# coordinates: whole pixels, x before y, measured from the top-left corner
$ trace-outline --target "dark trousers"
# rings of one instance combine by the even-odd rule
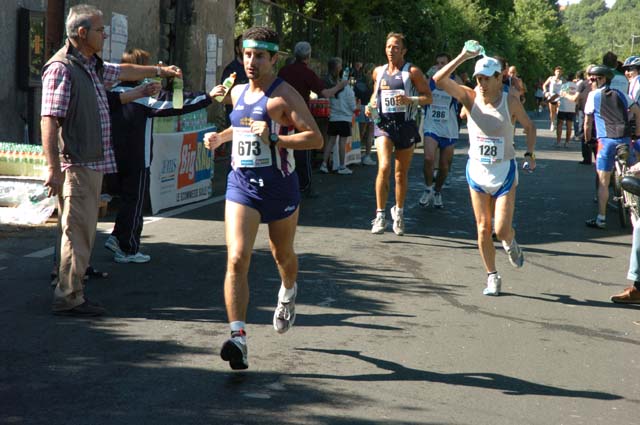
[[[298,176],[300,191],[305,191],[310,190],[311,186],[312,178],[312,165],[311,161],[312,155],[313,150],[294,150],[294,156],[296,163],[295,165]]]
[[[118,239],[120,247],[126,254],[134,254],[139,251],[141,234],[143,226],[143,209],[145,200],[149,190],[149,184],[150,168],[145,168],[140,170],[124,171],[117,174],[118,185],[120,190],[121,204],[115,222],[115,226],[112,234]]]

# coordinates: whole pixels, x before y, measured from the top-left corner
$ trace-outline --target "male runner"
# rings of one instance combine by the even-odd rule
[[[275,75],[274,68],[277,58],[279,34],[267,27],[252,27],[243,34],[243,61],[249,83],[232,88],[231,98],[234,109],[230,116],[232,126],[219,133],[205,133],[205,147],[213,150],[225,142],[232,141],[232,170],[228,176],[225,211],[225,228],[228,256],[224,288],[226,307],[232,336],[224,343],[221,350],[222,359],[229,362],[231,369],[246,369],[248,365],[245,323],[249,298],[248,273],[252,251],[260,222],[268,223],[271,250],[282,281],[273,320],[274,327],[278,333],[285,333],[294,324],[298,263],[293,245],[299,210],[300,194],[292,149],[317,149],[323,146],[322,136],[301,95],[291,86]],[[214,96],[223,91],[221,86],[216,86]],[[296,129],[296,134],[287,134],[290,126]]]
[[[425,106],[424,127],[424,164],[423,169],[426,188],[419,201],[420,205],[427,207],[431,205],[437,208],[443,208],[441,190],[449,171],[459,130],[457,116],[457,102],[455,98],[442,89],[437,88],[434,80],[430,77],[429,84],[433,99],[432,104]],[[436,56],[436,63],[435,68],[436,72],[450,61],[450,56],[446,53],[441,53]],[[437,174],[434,187],[434,172],[436,148],[440,149]]]

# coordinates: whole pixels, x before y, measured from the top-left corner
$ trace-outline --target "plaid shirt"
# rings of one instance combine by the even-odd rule
[[[72,165],[84,166],[105,174],[118,172],[112,142],[111,123],[105,85],[109,88],[117,82],[120,75],[120,65],[104,62],[104,72],[103,70],[104,85],[100,80],[95,70],[96,60],[95,56],[88,59],[82,56],[80,57],[82,64],[91,77],[95,88],[101,124],[102,139],[104,156],[103,161],[75,164],[62,162],[61,166],[64,171]],[[42,99],[41,116],[51,116],[61,118],[65,117],[68,109],[71,92],[71,83],[70,72],[63,63],[55,62],[48,67],[42,76]]]

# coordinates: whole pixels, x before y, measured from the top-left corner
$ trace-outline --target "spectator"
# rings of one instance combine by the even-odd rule
[[[623,72],[618,69],[621,64],[617,59],[617,55],[609,50],[603,57],[603,64],[608,67],[612,69],[613,76],[610,83],[610,88],[618,90],[624,94],[628,94],[628,89],[629,83]]]
[[[568,80],[561,87],[557,118],[556,139],[556,147],[560,146],[562,135],[562,126],[566,124],[565,142],[563,147],[567,148],[572,135],[573,123],[575,119],[575,114],[576,104],[574,96],[578,95],[576,82],[572,82],[575,76],[572,74],[568,74]]]
[[[105,313],[105,309],[97,303],[90,302],[84,295],[83,280],[89,261],[95,238],[101,187],[103,174],[116,171],[116,165],[111,138],[111,125],[105,87],[110,87],[118,80],[139,80],[152,76],[170,77],[183,75],[177,67],[142,66],[127,64],[120,65],[103,62],[98,55],[106,38],[102,12],[94,6],[81,4],[70,8],[66,21],[67,42],[44,66],[42,80],[43,91],[41,113],[42,144],[49,167],[45,183],[49,196],[57,196],[60,237],[60,261],[52,308],[54,314],[77,316],[97,316]]]
[[[242,84],[246,84],[248,80],[243,64],[241,41],[242,43],[242,36],[240,35],[234,39],[234,58],[223,70],[220,82],[222,82],[234,72],[236,75],[234,85]],[[228,115],[231,113],[233,107],[227,102],[225,102],[225,112],[226,110],[225,118],[228,126],[230,124]],[[227,94],[232,90],[228,89]]]
[[[327,164],[333,148],[338,138],[339,159],[340,163],[334,165],[334,169],[337,168],[337,173],[343,175],[349,175],[353,172],[345,165],[345,148],[347,143],[351,138],[351,125],[353,114],[356,108],[355,96],[352,88],[348,84],[334,96],[330,100],[330,115],[328,129],[328,134],[329,138],[328,143],[324,146],[323,161],[321,165],[320,170],[325,173],[329,172]],[[335,86],[340,78],[342,71],[342,59],[335,57],[329,60],[328,65],[328,77],[331,84]]]
[[[326,88],[322,81],[313,70],[307,66],[311,57],[311,45],[305,41],[301,41],[295,44],[294,50],[295,62],[285,66],[279,71],[278,76],[287,82],[297,90],[302,96],[305,102],[308,104],[311,91],[325,98],[333,97],[336,93],[347,85],[348,81],[339,81],[336,86],[330,88]],[[303,196],[309,198],[317,197],[317,193],[312,190],[312,173],[311,158],[312,150],[306,149],[294,151],[296,165],[296,169],[299,179],[300,190]]]
[[[151,157],[153,148],[152,131],[152,117],[171,116],[189,113],[206,107],[212,103],[210,96],[203,92],[184,94],[184,106],[180,109],[174,109],[171,99],[172,91],[162,90],[157,82],[157,90],[143,92],[144,98],[134,101],[143,96],[134,96],[123,99],[123,96],[131,95],[147,85],[140,86],[138,82],[122,83],[108,93],[113,132],[113,141],[118,173],[108,176],[120,194],[120,204],[113,231],[104,245],[114,253],[114,261],[121,263],[145,263],[151,260],[150,256],[140,252],[140,239],[143,226],[143,206],[148,197]],[[148,65],[150,57],[149,53],[141,49],[131,49],[123,54],[121,63]],[[147,97],[155,91],[161,91],[156,98]]]
[[[357,100],[361,106],[359,113],[356,118],[356,122],[359,126],[360,139],[365,148],[365,152],[361,161],[363,165],[375,165],[371,152],[373,136],[373,123],[365,114],[365,107],[368,103],[372,93],[373,87],[373,83],[370,77],[374,67],[373,64],[362,65],[362,62],[355,62],[354,67],[353,77],[355,81],[353,89]]]

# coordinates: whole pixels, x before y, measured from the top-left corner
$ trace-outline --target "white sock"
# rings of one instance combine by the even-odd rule
[[[403,214],[403,208],[398,208],[396,204],[396,209],[395,208],[397,215],[398,215],[402,216]]]
[[[434,188],[434,184],[430,185],[431,186],[427,185],[426,186],[426,190],[430,192],[432,192]]]
[[[295,294],[295,282],[293,288],[287,289],[282,283],[278,294],[278,299],[282,301],[283,302],[288,302],[292,299]]]
[[[597,220],[600,221],[604,221],[606,220],[606,216],[604,215],[602,215],[598,214],[597,216]]]
[[[244,321],[234,321],[230,323],[230,326],[231,332],[236,332],[242,330],[244,331],[246,324]]]

